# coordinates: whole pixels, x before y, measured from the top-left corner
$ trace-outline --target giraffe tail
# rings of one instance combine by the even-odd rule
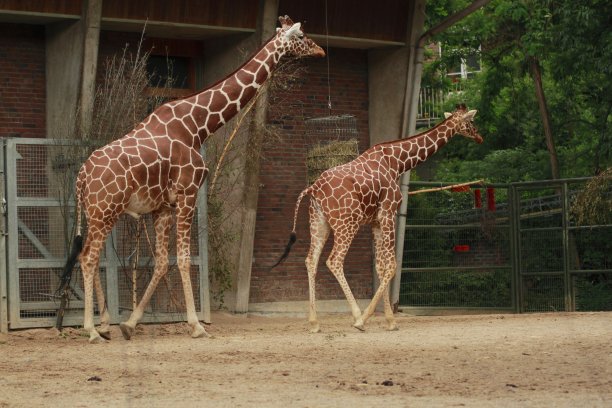
[[[270,267],[270,270],[274,268],[283,262],[287,258],[294,243],[296,242],[297,238],[296,230],[297,218],[299,210],[300,204],[304,196],[309,194],[311,191],[311,187],[308,187],[300,193],[297,199],[295,208],[294,213],[293,228],[290,234],[290,238],[283,253],[279,259],[274,265]]]
[[[69,284],[72,276],[73,269],[77,262],[78,257],[81,252],[83,248],[83,237],[80,235],[76,235],[73,241],[72,249],[65,265],[64,270],[60,278],[60,284],[56,292],[56,295],[60,295],[66,288]]]
[[[82,252],[83,246],[83,239],[81,229],[81,216],[82,200],[81,177],[77,177],[75,198],[76,196],[76,234],[73,240],[72,248],[65,265],[64,270],[60,278],[60,283],[55,295],[61,295],[69,284],[72,276],[72,272],[77,262],[79,254]]]

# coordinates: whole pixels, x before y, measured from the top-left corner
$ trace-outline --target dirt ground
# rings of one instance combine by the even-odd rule
[[[244,316],[216,313],[208,330],[215,338],[191,340],[187,324],[141,325],[132,341],[124,341],[117,327],[113,327],[113,341],[92,346],[78,329],[66,329],[62,337],[47,329],[16,331],[0,336],[0,407],[72,406],[137,407],[193,406],[236,407],[419,407],[498,407],[502,406],[567,407],[612,407],[612,313],[537,314],[424,317],[402,315],[398,316],[399,332],[384,331],[384,317],[377,316],[370,320],[364,333],[352,329],[349,315],[320,315],[322,333],[310,335],[305,318]]]

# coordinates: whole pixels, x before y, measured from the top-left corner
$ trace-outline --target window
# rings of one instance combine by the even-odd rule
[[[157,55],[150,55],[147,64],[147,69],[150,79],[149,87],[146,92],[148,96],[156,98],[162,98],[162,102],[184,97],[195,92],[195,77],[193,60],[188,57],[169,56]]]

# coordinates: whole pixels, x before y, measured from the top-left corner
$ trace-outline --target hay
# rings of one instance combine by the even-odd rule
[[[311,148],[307,153],[307,180],[309,185],[313,183],[320,175],[324,171],[335,166],[346,163],[354,159],[359,155],[357,138],[343,141],[342,140],[325,143],[320,143]]]
[[[594,177],[587,183],[585,187],[576,197],[571,206],[571,213],[575,220],[576,224],[580,226],[589,225],[604,225],[612,223],[612,213],[609,208],[612,208],[612,168],[609,168],[599,175]]]

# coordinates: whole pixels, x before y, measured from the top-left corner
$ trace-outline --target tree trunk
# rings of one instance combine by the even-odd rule
[[[551,165],[551,171],[552,179],[560,179],[560,174],[558,157],[554,143],[552,129],[550,121],[550,116],[543,88],[542,83],[542,76],[539,61],[536,57],[529,57],[529,68],[533,79],[541,117],[543,125],[546,144],[549,153]]]

